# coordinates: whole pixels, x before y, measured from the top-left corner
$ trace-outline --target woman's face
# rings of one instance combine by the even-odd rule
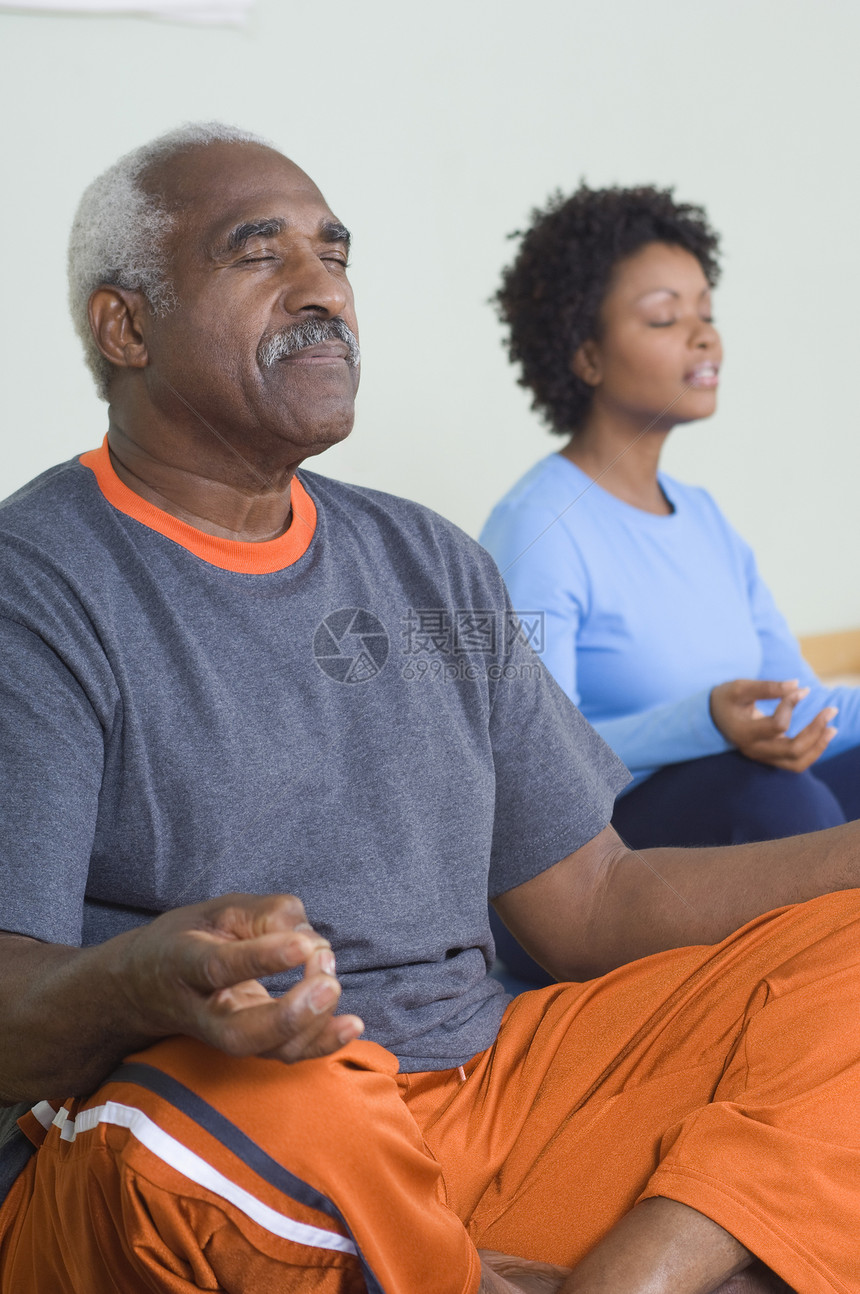
[[[677,246],[654,242],[616,264],[602,307],[600,337],[584,344],[574,359],[574,370],[595,388],[595,402],[603,411],[635,419],[643,427],[656,418],[654,429],[666,429],[678,423],[708,417],[714,412],[722,353],[721,341],[711,319],[710,289],[697,257]]]

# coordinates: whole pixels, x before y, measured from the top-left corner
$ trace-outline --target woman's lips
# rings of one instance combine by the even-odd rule
[[[717,386],[719,381],[719,367],[712,363],[703,363],[698,365],[684,376],[685,384],[698,388],[712,388]]]

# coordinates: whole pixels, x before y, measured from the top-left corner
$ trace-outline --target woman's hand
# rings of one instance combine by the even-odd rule
[[[778,681],[736,679],[715,687],[710,694],[710,712],[715,726],[742,754],[751,759],[795,772],[803,772],[818,759],[837,732],[829,723],[838,712],[834,707],[824,709],[803,729],[792,738],[786,736],[795,705],[809,693],[809,687],[799,688],[798,680]],[[756,701],[766,699],[780,702],[773,714],[767,717],[757,708]]]

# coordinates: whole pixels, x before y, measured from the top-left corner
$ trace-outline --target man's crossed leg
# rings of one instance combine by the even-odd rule
[[[355,1042],[331,1056],[284,1066],[262,1059],[231,1059],[194,1040],[170,1039],[132,1058],[92,1098],[73,1103],[52,1122],[45,1141],[4,1208],[3,1290],[108,1291],[221,1289],[249,1294],[281,1287],[313,1291],[457,1294],[494,1289],[494,1271],[515,1290],[539,1289],[539,1274],[478,1257],[483,1249],[574,1269],[545,1276],[566,1294],[647,1290],[706,1294],[757,1257],[802,1294],[858,1288],[851,1251],[860,1137],[856,1020],[860,894],[843,892],[760,918],[719,945],[660,953],[590,983],[543,989],[512,1002],[495,1045],[460,1070],[401,1075],[391,1054],[372,1043]],[[768,1278],[751,1270],[728,1288],[744,1294]]]

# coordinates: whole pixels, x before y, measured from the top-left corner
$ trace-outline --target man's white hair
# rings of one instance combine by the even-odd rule
[[[99,285],[113,285],[142,291],[156,314],[164,314],[177,303],[167,270],[166,239],[175,218],[157,195],[145,192],[141,182],[145,170],[189,149],[224,141],[273,146],[263,137],[217,122],[185,124],[124,155],[91,183],[82,196],[73,222],[68,250],[69,302],[74,325],[84,347],[86,362],[93,373],[100,398],[108,399],[108,389],[115,367],[102,355],[92,335],[88,317],[88,300]]]

